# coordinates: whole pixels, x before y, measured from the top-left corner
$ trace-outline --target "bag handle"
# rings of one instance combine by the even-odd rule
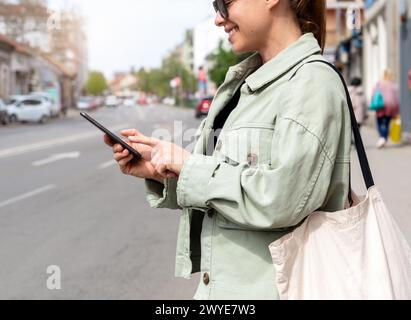
[[[371,171],[366,153],[361,135],[359,130],[354,111],[350,95],[348,89],[347,85],[342,75],[336,67],[332,64],[326,61],[322,60],[313,60],[307,62],[297,69],[297,70],[290,79],[294,77],[300,68],[304,65],[310,63],[318,62],[323,63],[331,67],[339,76],[343,84],[346,93],[348,106],[349,108],[352,127],[357,153],[367,190],[374,186],[375,186],[374,180]]]

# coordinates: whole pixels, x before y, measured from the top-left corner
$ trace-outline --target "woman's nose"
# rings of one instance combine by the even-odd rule
[[[219,11],[217,11],[215,19],[215,25],[219,27],[223,26],[223,25],[225,21],[225,20],[221,15]]]

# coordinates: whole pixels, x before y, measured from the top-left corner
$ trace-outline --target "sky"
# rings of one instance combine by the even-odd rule
[[[87,21],[85,29],[88,37],[89,63],[90,70],[98,70],[103,72],[110,79],[115,71],[129,71],[133,66],[137,69],[141,67],[156,67],[160,66],[162,58],[179,43],[184,40],[184,31],[189,28],[206,19],[214,16],[214,11],[212,7],[212,0],[50,0],[49,3],[52,8],[56,9],[73,6],[81,12]]]

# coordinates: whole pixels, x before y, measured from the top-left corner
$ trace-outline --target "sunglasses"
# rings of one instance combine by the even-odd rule
[[[213,2],[213,6],[216,12],[220,12],[219,13],[223,19],[227,19],[229,15],[228,13],[228,9],[227,4],[228,4],[232,1],[220,0],[216,0],[214,1]]]

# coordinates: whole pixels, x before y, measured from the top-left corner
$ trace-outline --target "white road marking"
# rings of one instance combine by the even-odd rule
[[[47,185],[47,186],[37,189],[21,195],[19,196],[14,197],[8,200],[1,202],[0,203],[0,208],[6,207],[7,206],[24,200],[46,192],[55,188],[57,187],[54,185]]]
[[[76,151],[77,152],[66,153],[62,153],[53,155],[43,160],[37,161],[32,163],[32,166],[41,166],[52,163],[58,161],[66,159],[76,159],[80,157],[80,152]]]
[[[104,169],[109,167],[112,166],[116,165],[118,163],[114,160],[110,160],[110,161],[104,163],[100,165],[99,164],[99,169]]]
[[[16,147],[0,150],[0,159],[19,155],[31,152],[36,151],[47,149],[53,147],[70,143],[103,135],[102,131],[94,130],[83,133],[66,137],[49,140],[22,146]],[[121,130],[128,127],[128,124],[124,124],[111,128],[112,132],[113,131]]]

